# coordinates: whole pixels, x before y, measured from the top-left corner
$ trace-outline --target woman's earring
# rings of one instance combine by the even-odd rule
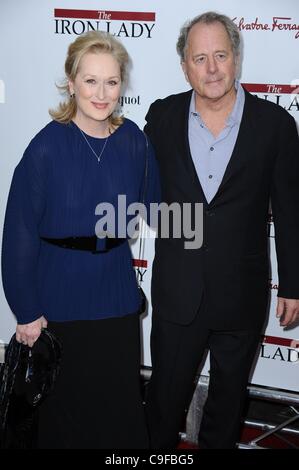
[[[70,94],[70,98],[73,99],[75,97],[75,93],[71,93],[73,94]]]

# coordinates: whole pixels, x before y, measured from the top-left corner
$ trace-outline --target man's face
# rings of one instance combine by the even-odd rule
[[[208,25],[201,23],[195,24],[191,29],[188,36],[186,54],[185,59],[182,65],[186,78],[199,97],[203,99],[217,101],[229,93],[234,91],[234,83],[237,72],[237,64],[233,52],[230,40],[225,28],[219,21]]]

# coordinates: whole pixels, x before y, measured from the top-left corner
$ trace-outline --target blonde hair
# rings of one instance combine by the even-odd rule
[[[49,113],[53,119],[61,123],[67,124],[73,119],[77,111],[76,100],[70,96],[69,89],[68,80],[74,81],[78,72],[80,62],[83,56],[88,53],[107,53],[112,55],[116,60],[120,67],[121,81],[124,82],[127,80],[127,70],[129,62],[129,56],[124,46],[116,39],[108,33],[97,31],[90,31],[80,36],[73,42],[69,45],[65,65],[65,78],[63,84],[57,86],[63,94],[67,95],[67,99],[63,102],[59,103],[57,109],[50,109]],[[112,114],[109,119],[112,126],[118,126],[122,124],[123,120],[123,116],[116,116]]]

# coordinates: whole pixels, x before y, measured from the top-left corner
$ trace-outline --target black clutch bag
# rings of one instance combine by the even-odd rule
[[[35,411],[40,403],[42,403],[53,389],[60,370],[61,353],[62,349],[61,345],[57,338],[47,329],[43,329],[40,336],[32,348],[17,342],[15,333],[12,337],[5,353],[5,363],[2,365],[0,373],[0,448],[31,448],[33,433],[33,427],[36,415]]]

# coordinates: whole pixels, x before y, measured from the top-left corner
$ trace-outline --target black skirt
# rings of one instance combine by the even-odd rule
[[[53,392],[40,407],[38,433],[38,448],[65,449],[137,449],[148,448],[148,438],[142,399],[140,380],[140,339],[139,316],[134,314],[122,317],[88,321],[56,322],[49,322],[48,327],[61,341],[63,347],[61,371]]]

